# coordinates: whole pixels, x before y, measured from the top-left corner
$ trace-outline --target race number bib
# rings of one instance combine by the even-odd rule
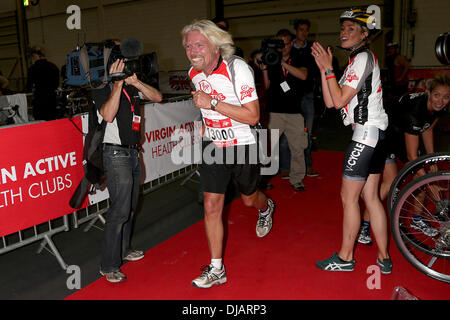
[[[205,135],[209,138],[215,143],[217,147],[226,147],[233,146],[237,145],[236,133],[234,132],[230,118],[222,119],[214,119],[204,118],[205,128]]]

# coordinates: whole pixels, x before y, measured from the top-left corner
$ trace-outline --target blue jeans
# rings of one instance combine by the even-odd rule
[[[141,168],[138,150],[134,149],[128,149],[117,146],[104,145],[103,154],[103,163],[105,170],[106,185],[108,189],[110,202],[110,206],[106,214],[106,222],[103,234],[101,260],[101,270],[104,272],[110,272],[117,271],[121,266],[123,256],[129,253],[133,222],[133,217],[136,210],[138,200],[141,175]]]
[[[306,127],[308,132],[308,146],[305,150],[305,160],[307,169],[312,167],[311,147],[312,139],[312,131],[315,111],[314,106],[314,98],[312,92],[303,96],[301,102],[301,112],[304,118]]]

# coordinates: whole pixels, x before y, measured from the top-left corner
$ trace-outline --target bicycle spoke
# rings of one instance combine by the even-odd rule
[[[449,197],[450,171],[434,172],[420,177],[408,183],[402,191],[397,195],[393,209],[390,213],[391,219],[392,232],[396,243],[404,257],[415,267],[424,274],[438,280],[450,283],[450,249],[448,241],[449,215],[448,211],[450,202]]]

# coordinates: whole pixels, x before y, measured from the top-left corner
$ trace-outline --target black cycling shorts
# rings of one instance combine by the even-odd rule
[[[387,156],[386,139],[383,131],[379,129],[379,139],[375,147],[375,148],[356,142],[352,140],[349,146],[348,146],[344,160],[343,169],[343,177],[348,180],[365,181],[370,174],[379,174],[382,172]]]
[[[391,163],[395,162],[396,157],[403,163],[408,162],[408,159],[406,150],[405,137],[404,133],[400,131],[396,128],[389,126],[386,132],[386,146],[387,154],[386,163]]]
[[[223,148],[218,148],[214,146],[208,141],[204,141],[202,151],[203,155],[202,162],[199,167],[200,178],[202,186],[203,192],[208,192],[212,193],[225,194],[231,178],[237,183],[239,192],[247,196],[252,194],[257,190],[257,186],[260,178],[260,165],[251,160],[250,153],[254,150],[249,146],[235,146]],[[212,153],[212,157],[216,157],[215,161],[211,164],[211,160],[208,156]],[[233,161],[231,159],[231,154],[235,155]],[[206,147],[210,148],[205,152]],[[209,159],[205,159],[205,154],[208,158]],[[228,160],[226,155],[228,153]]]

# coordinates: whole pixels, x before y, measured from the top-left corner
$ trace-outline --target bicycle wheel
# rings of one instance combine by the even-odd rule
[[[401,190],[410,182],[414,179],[415,175],[420,169],[424,169],[427,173],[431,173],[432,164],[440,171],[445,171],[450,170],[450,154],[447,152],[441,152],[437,153],[429,154],[420,157],[417,159],[405,165],[399,172],[394,180],[391,185],[388,196],[387,201],[387,208],[389,213],[390,213],[398,197]]]
[[[450,283],[450,196],[450,171],[445,171],[427,174],[411,182],[401,191],[392,211],[391,220],[391,228],[394,240],[403,256],[417,269],[428,276],[444,282]]]

